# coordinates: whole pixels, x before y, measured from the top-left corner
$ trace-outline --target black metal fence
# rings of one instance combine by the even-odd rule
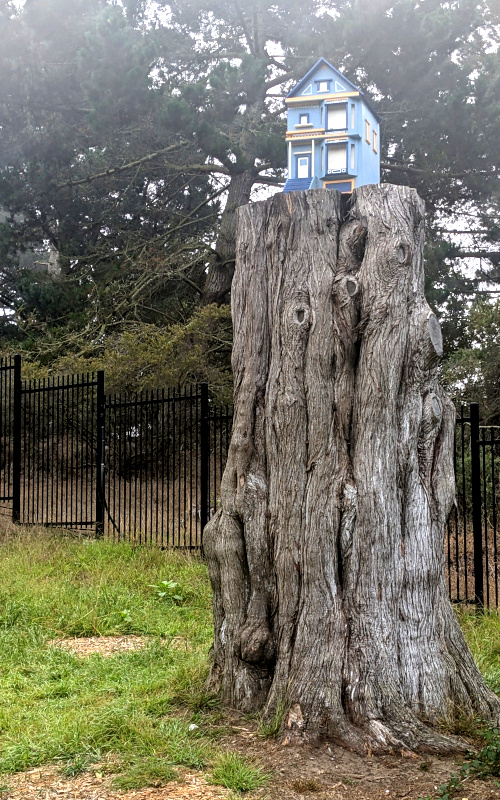
[[[499,607],[499,576],[497,534],[497,511],[500,494],[500,427],[481,425],[479,405],[474,403],[467,406],[461,405],[457,415],[455,450],[455,466],[457,497],[456,504],[448,520],[446,536],[447,576],[449,593],[452,599],[458,602],[469,602],[490,607]]]
[[[134,395],[104,395],[104,372],[28,381],[21,381],[21,358],[17,356],[0,362],[0,502],[16,522],[94,531],[97,536],[167,547],[198,549],[202,546],[202,530],[216,507],[216,499],[228,447],[232,413],[229,407],[214,407],[210,400],[207,384],[175,390],[157,390]]]
[[[213,406],[206,383],[177,390],[157,390],[135,395],[105,395],[103,373],[30,381],[21,381],[21,358],[0,360],[0,503],[16,522],[87,530],[111,539],[195,550],[201,548],[203,527],[216,509],[231,431],[232,408]],[[499,607],[497,511],[500,489],[500,428],[481,425],[478,404],[460,407],[457,416],[455,458],[457,501],[447,524],[445,544],[448,588],[453,601]]]

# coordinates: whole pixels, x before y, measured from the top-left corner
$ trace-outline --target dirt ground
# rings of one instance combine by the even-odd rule
[[[457,771],[457,763],[453,759],[391,756],[364,758],[342,749],[324,744],[319,746],[283,747],[273,742],[264,742],[249,728],[240,727],[225,744],[229,749],[236,750],[257,761],[273,774],[267,787],[246,796],[255,800],[375,800],[416,800],[430,796],[435,798],[440,785],[448,779],[452,771]],[[34,769],[10,777],[0,791],[1,800],[137,800],[222,800],[230,793],[223,788],[209,785],[201,774],[188,772],[181,774],[181,779],[161,788],[150,788],[125,792],[111,789],[112,775],[100,771],[102,767],[95,765],[88,772],[73,778],[63,778],[58,768],[51,766]],[[500,798],[498,781],[475,781],[464,784],[456,796],[458,800],[490,800]]]
[[[448,781],[450,774],[459,770],[459,760],[448,758],[400,755],[363,757],[327,743],[316,745],[284,746],[258,736],[255,725],[235,715],[231,720],[231,732],[222,743],[225,748],[237,751],[258,763],[271,773],[271,779],[266,787],[247,796],[253,800],[393,800],[416,800],[430,796],[436,799],[440,785]],[[200,773],[180,772],[178,781],[161,788],[150,788],[125,792],[111,789],[112,775],[109,764],[95,764],[86,772],[74,778],[63,777],[58,766],[41,767],[0,779],[0,799],[5,800],[147,800],[217,800],[228,797],[229,792],[223,788],[209,785]],[[54,645],[69,648],[83,657],[95,652],[110,655],[121,649],[135,649],[144,643],[144,638],[125,637],[55,641]],[[494,779],[487,781],[469,781],[464,783],[456,795],[457,800],[500,800],[500,782]]]

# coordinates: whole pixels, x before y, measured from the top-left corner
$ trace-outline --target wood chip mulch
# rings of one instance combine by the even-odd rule
[[[121,651],[125,651],[138,650],[145,646],[148,638],[136,635],[129,635],[127,636],[101,636],[66,639],[55,639],[48,642],[47,645],[67,650],[75,655],[83,657],[98,654],[105,656],[109,656]]]
[[[124,792],[111,789],[109,785],[110,779],[96,770],[71,778],[63,778],[56,767],[45,767],[31,770],[11,776],[4,781],[7,787],[0,791],[1,800],[55,800],[59,798],[63,800],[219,800],[228,796],[220,787],[210,786],[200,774],[184,773],[182,782],[172,782],[161,788],[149,788]]]
[[[60,648],[68,651],[79,657],[87,657],[95,654],[99,654],[103,656],[110,656],[122,651],[133,651],[141,649],[150,641],[149,637],[136,635],[128,635],[124,636],[101,636],[85,637],[66,639],[64,638],[54,639],[48,642],[48,646]],[[164,645],[176,649],[188,649],[187,641],[182,637],[174,637],[164,640]]]

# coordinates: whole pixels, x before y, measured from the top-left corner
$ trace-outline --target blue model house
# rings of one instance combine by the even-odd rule
[[[362,92],[325,59],[321,58],[286,97],[287,112],[288,177],[283,192],[315,188],[335,189],[341,192],[350,192],[359,185],[380,183],[380,151],[379,118],[369,105]]]

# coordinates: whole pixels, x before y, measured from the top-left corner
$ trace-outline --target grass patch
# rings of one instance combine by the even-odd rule
[[[500,695],[500,615],[497,611],[489,610],[479,613],[472,609],[460,606],[457,610],[457,615],[464,634],[475,660],[487,683],[496,693]]]
[[[17,529],[15,534],[0,540],[0,772],[4,775],[48,763],[58,764],[63,775],[73,777],[97,765],[108,764],[118,789],[165,785],[181,768],[208,771],[211,781],[234,793],[250,792],[263,786],[270,778],[263,770],[235,753],[219,753],[217,737],[226,730],[216,699],[204,690],[212,639],[211,593],[206,568],[200,560],[178,553],[149,548],[80,539],[53,532]],[[491,687],[500,694],[500,616],[492,611],[479,615],[459,609],[459,619],[475,659]],[[107,658],[97,654],[83,658],[48,643],[55,638],[138,633],[148,638],[144,649],[117,652]],[[272,737],[281,729],[284,705],[280,703],[273,717],[261,723],[260,735]],[[500,748],[496,731],[479,766],[496,761]],[[0,795],[9,780],[0,778]],[[470,721],[457,718],[456,725],[470,725]]]
[[[224,787],[237,792],[244,792],[253,791],[265,785],[269,779],[269,775],[261,768],[248,762],[239,753],[233,752],[225,752],[217,755],[213,767],[210,778],[210,782]]]
[[[113,779],[113,787],[126,791],[148,787],[160,787],[165,785],[176,777],[176,771],[166,760],[156,757],[145,757],[138,761],[129,765],[124,771]]]
[[[210,587],[205,566],[199,560],[176,553],[103,542],[79,540],[61,535],[20,530],[17,536],[5,539],[0,545],[0,773],[11,773],[50,762],[61,763],[61,772],[71,778],[111,752],[122,765],[123,786],[159,785],[175,776],[175,765],[203,770],[211,760],[215,725],[210,729],[216,703],[204,690],[212,635]],[[52,638],[120,634],[143,634],[149,638],[142,650],[117,652],[108,658],[97,654],[84,658],[48,644]],[[175,590],[175,597],[162,595],[164,587]]]

